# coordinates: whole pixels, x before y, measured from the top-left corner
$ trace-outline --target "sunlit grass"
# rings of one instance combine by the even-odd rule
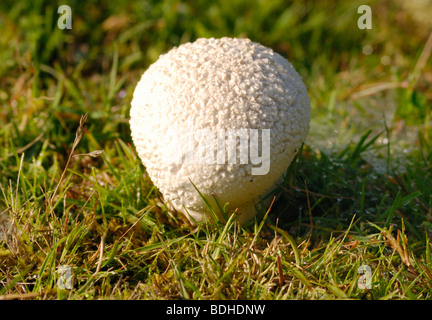
[[[218,5],[202,1],[190,2],[168,1],[86,4],[70,1],[73,12],[73,30],[58,30],[56,5],[43,1],[0,3],[0,105],[0,299],[378,299],[431,299],[432,165],[431,96],[428,84],[432,78],[430,60],[431,38],[392,2],[370,2],[374,13],[374,28],[368,32],[357,29],[357,7],[366,1],[318,1],[307,6],[301,1],[286,2],[273,0],[261,2],[220,1]],[[261,211],[253,221],[240,228],[233,219],[192,228],[184,217],[168,210],[161,196],[148,177],[131,143],[128,121],[132,92],[143,70],[161,54],[176,45],[203,36],[247,36],[275,49],[291,61],[307,83],[312,105],[311,130],[297,159],[289,168],[272,206]],[[73,289],[60,289],[58,268],[63,265],[70,266],[73,274]],[[364,264],[371,268],[371,289],[360,288],[358,268]],[[371,45],[372,54],[362,53],[365,45]]]

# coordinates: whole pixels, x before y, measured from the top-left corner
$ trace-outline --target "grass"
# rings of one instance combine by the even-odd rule
[[[103,1],[81,4],[69,0],[73,15],[73,30],[57,29],[57,3],[39,0],[31,3],[4,1],[0,4],[0,60],[0,223],[0,299],[431,299],[432,167],[431,96],[429,89],[432,73],[430,61],[432,41],[428,30],[417,23],[413,14],[403,11],[397,3],[386,1],[315,1],[305,6],[302,1],[253,1],[246,7],[242,1],[138,1],[116,4]],[[254,221],[241,227],[232,220],[191,228],[185,218],[167,210],[160,194],[149,179],[131,143],[128,121],[130,102],[137,79],[150,63],[173,46],[197,38],[223,35],[248,37],[273,48],[291,60],[309,88],[312,106],[311,131],[295,162],[291,164],[278,191],[279,197],[266,212],[260,212]],[[367,3],[373,8],[373,30],[357,29],[357,6]],[[73,289],[59,288],[59,266],[70,266],[73,276]],[[366,264],[371,269],[371,285],[368,290],[359,285],[363,275],[357,270]],[[365,46],[372,47],[372,54],[362,53]]]

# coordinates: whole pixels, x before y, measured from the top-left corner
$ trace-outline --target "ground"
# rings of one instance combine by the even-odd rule
[[[203,1],[92,1],[1,1],[0,11],[0,201],[0,299],[400,299],[432,299],[432,264],[430,238],[432,231],[432,134],[431,125],[432,37],[429,20],[423,18],[429,7],[414,8],[405,1],[308,1],[257,0],[246,3],[237,0]],[[307,138],[295,161],[289,167],[277,193],[279,197],[266,212],[260,212],[254,221],[240,227],[233,221],[192,228],[183,217],[167,210],[161,195],[147,176],[131,141],[128,119],[133,90],[143,71],[162,54],[174,46],[201,37],[248,37],[273,49],[290,60],[307,85],[312,107],[311,127]],[[359,5],[370,5],[372,29],[358,28]],[[66,16],[57,9],[64,3],[71,8],[71,29],[59,28],[58,21]]]

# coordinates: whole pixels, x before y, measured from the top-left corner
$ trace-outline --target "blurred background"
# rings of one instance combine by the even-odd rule
[[[27,127],[36,131],[46,128],[48,133],[56,135],[51,143],[60,148],[73,140],[73,135],[68,135],[81,114],[89,112],[89,118],[100,120],[92,122],[95,139],[100,143],[120,136],[129,142],[127,121],[132,91],[143,71],[162,54],[174,46],[203,37],[246,37],[270,47],[291,61],[302,76],[308,87],[313,109],[309,143],[326,150],[347,143],[368,129],[380,130],[384,128],[383,121],[394,132],[402,150],[413,144],[419,127],[430,124],[430,105],[432,94],[429,89],[432,78],[430,59],[431,41],[426,45],[432,29],[431,22],[432,0],[364,1],[306,1],[258,0],[182,1],[172,0],[156,1],[134,0],[121,2],[101,1],[4,1],[0,2],[0,105],[0,122],[4,128],[13,123],[19,128]],[[357,22],[361,15],[357,12],[359,5],[370,5],[372,12],[372,29],[358,29]],[[72,10],[72,29],[59,29],[57,23],[62,14],[57,12],[58,6],[67,4]],[[24,145],[35,138],[19,135]]]
[[[33,1],[1,1],[0,6],[0,120],[5,142],[13,138],[17,147],[29,144],[43,131],[43,139],[53,151],[65,151],[73,140],[77,122],[81,114],[89,113],[91,135],[83,140],[87,150],[104,149],[105,144],[118,138],[130,143],[128,120],[132,92],[140,76],[151,63],[174,46],[203,37],[246,37],[270,47],[291,61],[306,82],[312,102],[312,121],[307,143],[323,151],[336,152],[368,132],[375,133],[386,131],[377,141],[378,148],[369,150],[378,170],[383,170],[382,153],[391,138],[391,154],[399,159],[419,142],[418,133],[430,138],[432,69],[429,57],[432,49],[432,0],[362,1],[305,1],[261,0],[179,1],[175,0],[153,1],[52,1],[37,0]],[[57,9],[65,3],[72,9],[72,29],[60,29],[57,24],[62,15]],[[370,5],[372,16],[372,29],[360,29],[357,22],[363,14],[357,11],[361,5]],[[25,153],[28,159],[41,151],[41,143],[37,143]]]

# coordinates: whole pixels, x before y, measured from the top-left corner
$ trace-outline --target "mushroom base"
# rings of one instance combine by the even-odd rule
[[[235,220],[241,225],[243,225],[255,217],[258,212],[266,212],[273,201],[274,196],[270,196],[272,192],[283,179],[282,176],[275,185],[270,188],[261,196],[256,198],[251,201],[239,206],[233,206],[228,204],[227,209],[228,213],[239,215]],[[209,223],[214,222],[214,217],[207,207],[202,210],[195,210],[188,208],[175,206],[172,202],[168,203],[168,208],[183,214],[193,226],[195,226],[200,223]],[[226,222],[225,219],[220,211],[218,206],[213,197],[206,195],[206,199],[217,216],[220,221]],[[278,198],[278,194],[276,192],[274,197]],[[219,204],[222,206],[225,204]],[[231,217],[227,217],[228,220]]]

